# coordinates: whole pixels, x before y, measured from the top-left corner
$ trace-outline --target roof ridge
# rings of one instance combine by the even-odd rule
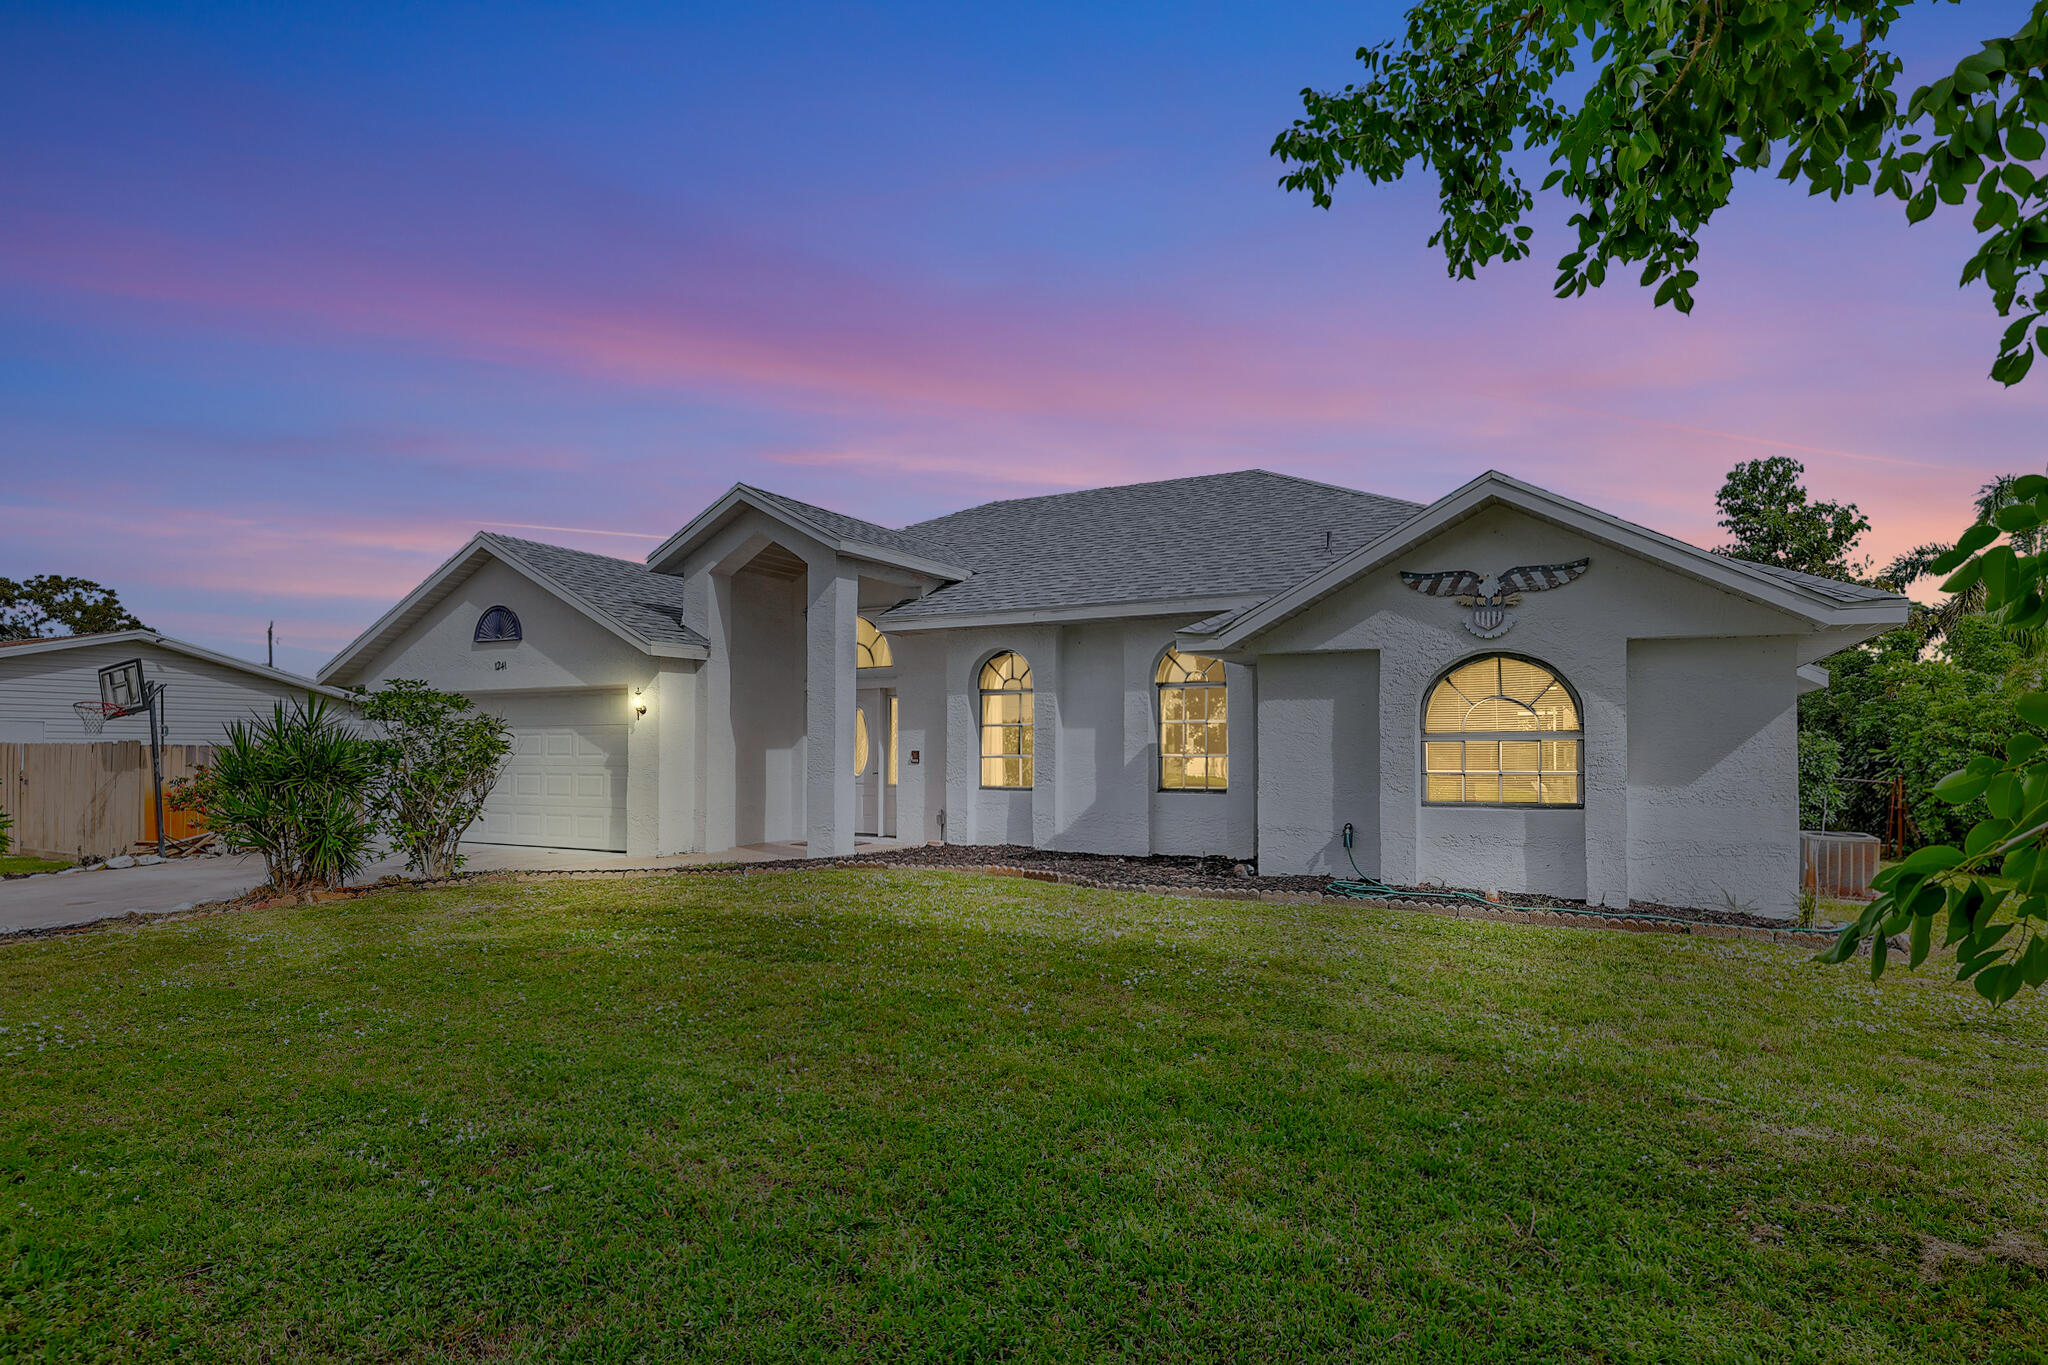
[[[509,536],[496,531],[478,530],[477,536],[506,544],[532,546],[591,557],[629,566],[651,574],[652,570],[642,561],[606,554],[602,552],[526,538]]]
[[[1363,498],[1369,498],[1421,508],[1427,504],[1255,466],[1243,468],[1057,491],[989,501],[964,507],[908,525],[903,529],[912,531],[960,515],[989,508],[1036,501],[1085,496],[1119,491],[1250,475],[1258,475]]]

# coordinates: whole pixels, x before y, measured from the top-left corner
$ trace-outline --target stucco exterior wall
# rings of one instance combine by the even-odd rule
[[[1630,886],[1638,900],[1677,906],[1724,907],[1730,900],[1765,915],[1789,917],[1797,913],[1799,863],[1797,774],[1796,639],[1785,636],[1730,640],[1657,640],[1633,642],[1628,659],[1628,703],[1633,722],[1628,753]]]
[[[1456,525],[1264,634],[1254,644],[1265,693],[1276,685],[1264,666],[1272,655],[1376,652],[1378,658],[1379,876],[1400,884],[1429,880],[1583,898],[1609,906],[1625,906],[1631,898],[1631,855],[1630,734],[1635,727],[1665,719],[1631,712],[1631,641],[1694,640],[1707,656],[1726,650],[1734,637],[1786,635],[1795,626],[1781,613],[1520,512],[1494,507]],[[1582,752],[1584,808],[1516,809],[1425,807],[1421,792],[1421,712],[1426,693],[1443,672],[1467,659],[1498,652],[1529,656],[1563,678],[1579,696],[1585,733]],[[1507,635],[1489,643],[1465,629],[1466,612],[1453,601],[1419,595],[1402,584],[1398,572],[1466,568],[1492,575],[1517,565],[1571,561],[1583,556],[1593,560],[1588,574],[1566,587],[1525,596]],[[1793,657],[1736,652],[1714,671],[1733,674],[1761,666],[1789,699],[1795,678]],[[1325,871],[1297,841],[1261,844],[1262,872]],[[1277,828],[1298,818],[1285,811],[1263,813],[1262,821]],[[1269,765],[1275,736],[1265,735]],[[1276,767],[1269,792],[1284,778]],[[1729,720],[1739,732],[1747,717]]]
[[[639,857],[682,851],[690,845],[669,843],[679,820],[694,819],[695,784],[663,785],[663,747],[686,751],[690,744],[695,663],[653,659],[514,569],[493,561],[482,564],[421,618],[342,681],[373,686],[397,678],[414,678],[470,696],[479,706],[518,724],[622,723],[628,726],[626,821],[628,852]],[[508,606],[520,618],[522,640],[476,643],[476,620],[494,604]],[[636,689],[649,706],[643,717],[631,705]]]
[[[99,699],[98,669],[132,659],[142,659],[147,679],[165,686],[164,711],[168,744],[219,744],[228,723],[268,715],[279,700],[304,701],[307,691],[140,641],[85,645],[54,651],[27,653],[0,650],[0,743],[85,743],[127,740],[149,741],[149,718],[143,714],[109,720],[100,734],[87,734],[71,703]]]
[[[343,683],[373,685],[395,678],[424,678],[437,687],[476,696],[486,692],[645,687],[656,673],[652,659],[517,571],[494,561],[482,564],[421,619],[403,632],[390,646],[362,662]],[[507,605],[521,618],[521,641],[476,643],[473,637],[477,619],[492,605]]]
[[[729,646],[738,676],[729,700],[734,756],[734,843],[739,845],[804,838],[806,765],[805,650],[802,584],[743,572],[732,579]]]
[[[1256,727],[1260,758],[1257,786],[1257,853],[1261,873],[1351,876],[1341,835],[1345,823],[1355,829],[1351,856],[1367,876],[1380,874],[1380,824],[1379,656],[1374,650],[1345,652],[1261,655],[1257,668]]]
[[[1256,847],[1257,728],[1255,671],[1241,664],[1228,666],[1231,761],[1230,787],[1222,793],[1158,790],[1158,697],[1153,671],[1172,639],[1175,620],[1143,618],[1069,625],[971,629],[907,637],[915,646],[897,653],[905,733],[933,734],[931,703],[943,703],[945,839],[953,843],[988,845],[1014,843],[1136,856],[1167,853],[1252,858]],[[1035,787],[1028,792],[981,788],[978,677],[981,664],[1001,650],[1017,650],[1032,665],[1035,713]],[[938,789],[926,778],[926,800]]]

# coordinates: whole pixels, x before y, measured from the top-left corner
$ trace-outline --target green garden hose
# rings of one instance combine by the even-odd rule
[[[1580,915],[1603,919],[1620,917],[1692,926],[1697,922],[1679,917],[1631,910],[1609,911],[1567,906],[1517,906],[1472,892],[1397,888],[1367,877],[1358,869],[1353,852],[1355,833],[1353,824],[1347,823],[1342,828],[1342,844],[1356,878],[1333,880],[1324,887],[1325,894],[1365,900],[1385,900],[1460,901],[1473,903],[1490,909]],[[1805,928],[1787,925],[1777,932],[1805,933],[1833,937],[1837,928]]]

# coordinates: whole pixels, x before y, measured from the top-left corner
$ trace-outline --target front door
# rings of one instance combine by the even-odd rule
[[[889,832],[887,777],[888,756],[893,743],[890,727],[889,693],[883,689],[858,689],[855,737],[856,834],[882,837]]]

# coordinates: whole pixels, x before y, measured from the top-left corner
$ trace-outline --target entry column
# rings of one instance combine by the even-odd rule
[[[858,609],[858,575],[837,555],[821,556],[807,566],[808,600],[806,619],[806,755],[805,828],[808,854],[813,857],[849,856],[855,849],[856,797],[853,762],[856,697],[856,621]]]

